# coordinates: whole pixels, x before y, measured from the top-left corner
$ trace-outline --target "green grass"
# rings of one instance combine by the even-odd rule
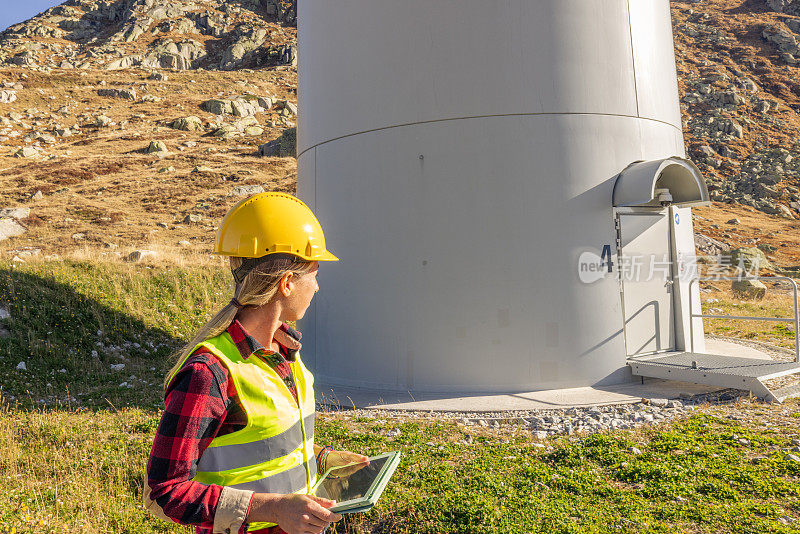
[[[789,461],[781,448],[788,445],[787,429],[754,431],[736,422],[705,414],[659,428],[636,432],[628,431],[554,440],[552,450],[537,448],[527,437],[477,436],[472,444],[461,443],[468,429],[454,423],[418,421],[399,423],[349,420],[333,413],[318,424],[318,442],[369,454],[402,449],[404,461],[373,512],[350,517],[336,526],[335,532],[510,532],[574,533],[583,532],[677,532],[784,533],[797,532],[777,521],[784,516],[800,517],[800,464]],[[77,410],[27,410],[0,408],[0,471],[6,491],[0,493],[0,532],[178,532],[186,530],[148,516],[141,503],[143,472],[158,414],[130,408],[118,412]],[[398,437],[386,437],[386,430],[397,427],[402,431]],[[739,445],[738,438],[750,439],[750,446]],[[639,456],[629,452],[631,445],[642,450]]]
[[[786,415],[770,427],[755,427],[758,420],[775,415],[774,408],[757,404],[741,407],[747,414],[739,422],[708,413],[653,428],[550,440],[546,449],[536,445],[526,432],[495,431],[428,419],[391,421],[326,412],[317,425],[317,442],[368,454],[402,449],[403,462],[379,503],[371,513],[349,516],[335,527],[335,532],[436,533],[546,533],[622,532],[643,533],[791,533],[800,529],[783,524],[787,517],[800,518],[800,465],[785,458],[790,439],[799,435],[800,402],[792,401],[780,408]],[[0,532],[73,532],[136,533],[192,531],[148,516],[141,502],[144,469],[159,415],[161,382],[169,354],[230,296],[226,272],[213,268],[181,269],[65,261],[52,263],[0,264],[0,306],[9,308],[12,319],[2,322],[11,335],[0,338],[0,378],[6,403],[0,407]],[[110,364],[126,362],[124,372],[109,371]],[[14,369],[19,361],[26,361],[28,372]],[[391,428],[400,428],[400,436],[386,437]],[[643,451],[639,456],[629,452],[632,445]],[[120,387],[122,380],[134,384],[134,388]],[[738,438],[748,438],[750,445],[742,446]]]
[[[0,474],[4,481],[4,491],[0,493],[0,532],[37,533],[86,532],[129,533],[194,531],[158,520],[145,510],[141,498],[145,467],[158,414],[130,408],[119,412],[60,410],[32,411],[4,407],[0,412]]]
[[[745,299],[733,293],[727,285],[715,286],[709,283],[706,287],[713,287],[715,291],[705,296],[702,304],[703,314],[744,316],[793,318],[794,308],[791,294],[779,293],[769,287],[763,300]],[[731,319],[703,319],[704,333],[760,341],[784,348],[795,349],[794,322],[783,322]],[[718,300],[712,302],[706,302],[711,297]],[[716,308],[714,314],[709,311]]]
[[[786,446],[788,439],[778,431],[753,432],[733,422],[702,414],[674,425],[640,433],[624,432],[591,435],[578,440],[562,439],[554,443],[554,451],[542,451],[523,436],[508,443],[483,438],[468,446],[451,442],[453,437],[460,438],[465,430],[453,424],[403,424],[399,438],[382,437],[378,425],[360,424],[358,435],[352,436],[353,424],[334,423],[320,426],[320,439],[338,447],[372,453],[400,448],[405,456],[398,474],[370,518],[380,524],[391,524],[390,532],[730,532],[745,533],[792,532],[775,520],[783,516],[800,514],[800,465],[786,459],[786,454],[773,446]],[[751,441],[750,447],[739,446],[737,439],[743,437]],[[767,459],[751,463],[749,457],[763,454]],[[635,444],[643,454],[634,456],[628,449]],[[426,445],[434,437],[437,446]]]
[[[152,406],[161,400],[160,384],[171,354],[230,297],[229,276],[221,269],[150,268],[124,264],[63,261],[59,262],[32,262],[13,267],[7,263],[0,263],[0,306],[8,309],[12,317],[4,323],[11,336],[0,338],[0,385],[6,397],[33,404],[66,402],[72,396],[83,405],[106,406]],[[125,363],[124,371],[111,371],[111,364]],[[25,362],[28,372],[15,370],[19,362]],[[127,381],[131,389],[118,387]]]

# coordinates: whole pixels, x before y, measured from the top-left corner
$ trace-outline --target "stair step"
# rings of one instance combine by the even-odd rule
[[[665,353],[629,358],[627,362],[634,376],[639,376],[705,384],[720,387],[733,388],[751,392],[755,395],[770,402],[779,401],[794,396],[800,396],[800,386],[788,386],[773,392],[763,383],[768,380],[800,373],[800,362],[790,362],[765,359],[735,357],[723,355],[676,351]]]

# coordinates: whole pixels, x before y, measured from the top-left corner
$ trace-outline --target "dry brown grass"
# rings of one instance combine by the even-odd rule
[[[26,115],[25,121],[31,128],[21,132],[46,131],[56,123],[66,128],[81,124],[81,133],[44,146],[40,159],[21,159],[10,156],[23,143],[20,137],[0,144],[0,196],[3,206],[28,206],[33,210],[27,235],[1,243],[0,250],[13,250],[28,246],[63,255],[90,246],[102,251],[107,247],[142,248],[156,244],[177,250],[180,241],[191,241],[191,249],[210,251],[216,223],[240,197],[229,195],[237,185],[261,185],[267,190],[295,191],[296,165],[294,158],[258,158],[257,145],[278,137],[284,126],[269,126],[278,117],[274,112],[256,115],[265,130],[264,135],[223,141],[204,132],[182,132],[166,126],[174,119],[194,114],[210,124],[216,118],[198,107],[208,98],[228,98],[243,94],[274,95],[281,99],[296,100],[293,90],[297,78],[294,70],[222,72],[197,71],[168,73],[168,81],[148,81],[146,71],[56,71],[46,74],[14,69],[0,69],[0,79],[19,81],[25,85],[17,101],[0,109],[4,115],[12,111]],[[155,103],[133,103],[120,99],[96,96],[98,87],[133,87],[138,95],[151,94],[165,99]],[[164,140],[171,154],[161,157],[142,153],[150,140]],[[117,124],[103,129],[88,125],[93,115],[102,113]],[[201,224],[182,224],[182,218],[189,213],[201,214],[204,220]],[[56,112],[63,106],[70,108],[71,116],[65,117]],[[198,166],[209,167],[210,171],[192,172]],[[40,200],[31,199],[38,190],[44,195]],[[83,239],[73,239],[73,234],[84,234]]]
[[[774,288],[774,282],[763,280],[768,288],[763,299],[744,298],[731,290],[731,282],[719,282],[715,281],[701,282],[701,288],[712,290],[701,295],[703,314],[793,318],[794,308],[793,294],[791,290]],[[795,349],[794,323],[738,319],[703,319],[705,333],[748,340],[754,340],[789,349]]]

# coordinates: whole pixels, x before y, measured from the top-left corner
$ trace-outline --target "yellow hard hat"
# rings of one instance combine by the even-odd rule
[[[259,258],[274,254],[289,254],[307,261],[338,261],[337,257],[330,253],[326,248],[325,238],[320,224],[307,205],[294,196],[279,192],[266,192],[254,195],[237,203],[225,216],[219,226],[216,237],[214,253],[222,255],[249,258]]]

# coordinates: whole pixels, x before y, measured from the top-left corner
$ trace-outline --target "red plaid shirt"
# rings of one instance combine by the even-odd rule
[[[246,425],[247,418],[227,369],[215,356],[202,347],[191,355],[169,385],[165,394],[165,408],[154,441],[147,467],[147,481],[150,491],[150,498],[163,510],[163,514],[180,524],[197,526],[197,534],[212,534],[216,508],[223,486],[193,482],[199,459],[213,438],[241,429]],[[270,364],[283,379],[296,399],[297,395],[289,363],[296,355],[296,350],[284,345],[299,346],[300,333],[283,323],[275,337],[280,347],[279,354],[267,349],[246,332],[237,319],[227,329],[243,358],[260,357]],[[280,534],[285,532],[277,527],[259,530],[257,534]],[[246,525],[238,531],[244,534]]]

